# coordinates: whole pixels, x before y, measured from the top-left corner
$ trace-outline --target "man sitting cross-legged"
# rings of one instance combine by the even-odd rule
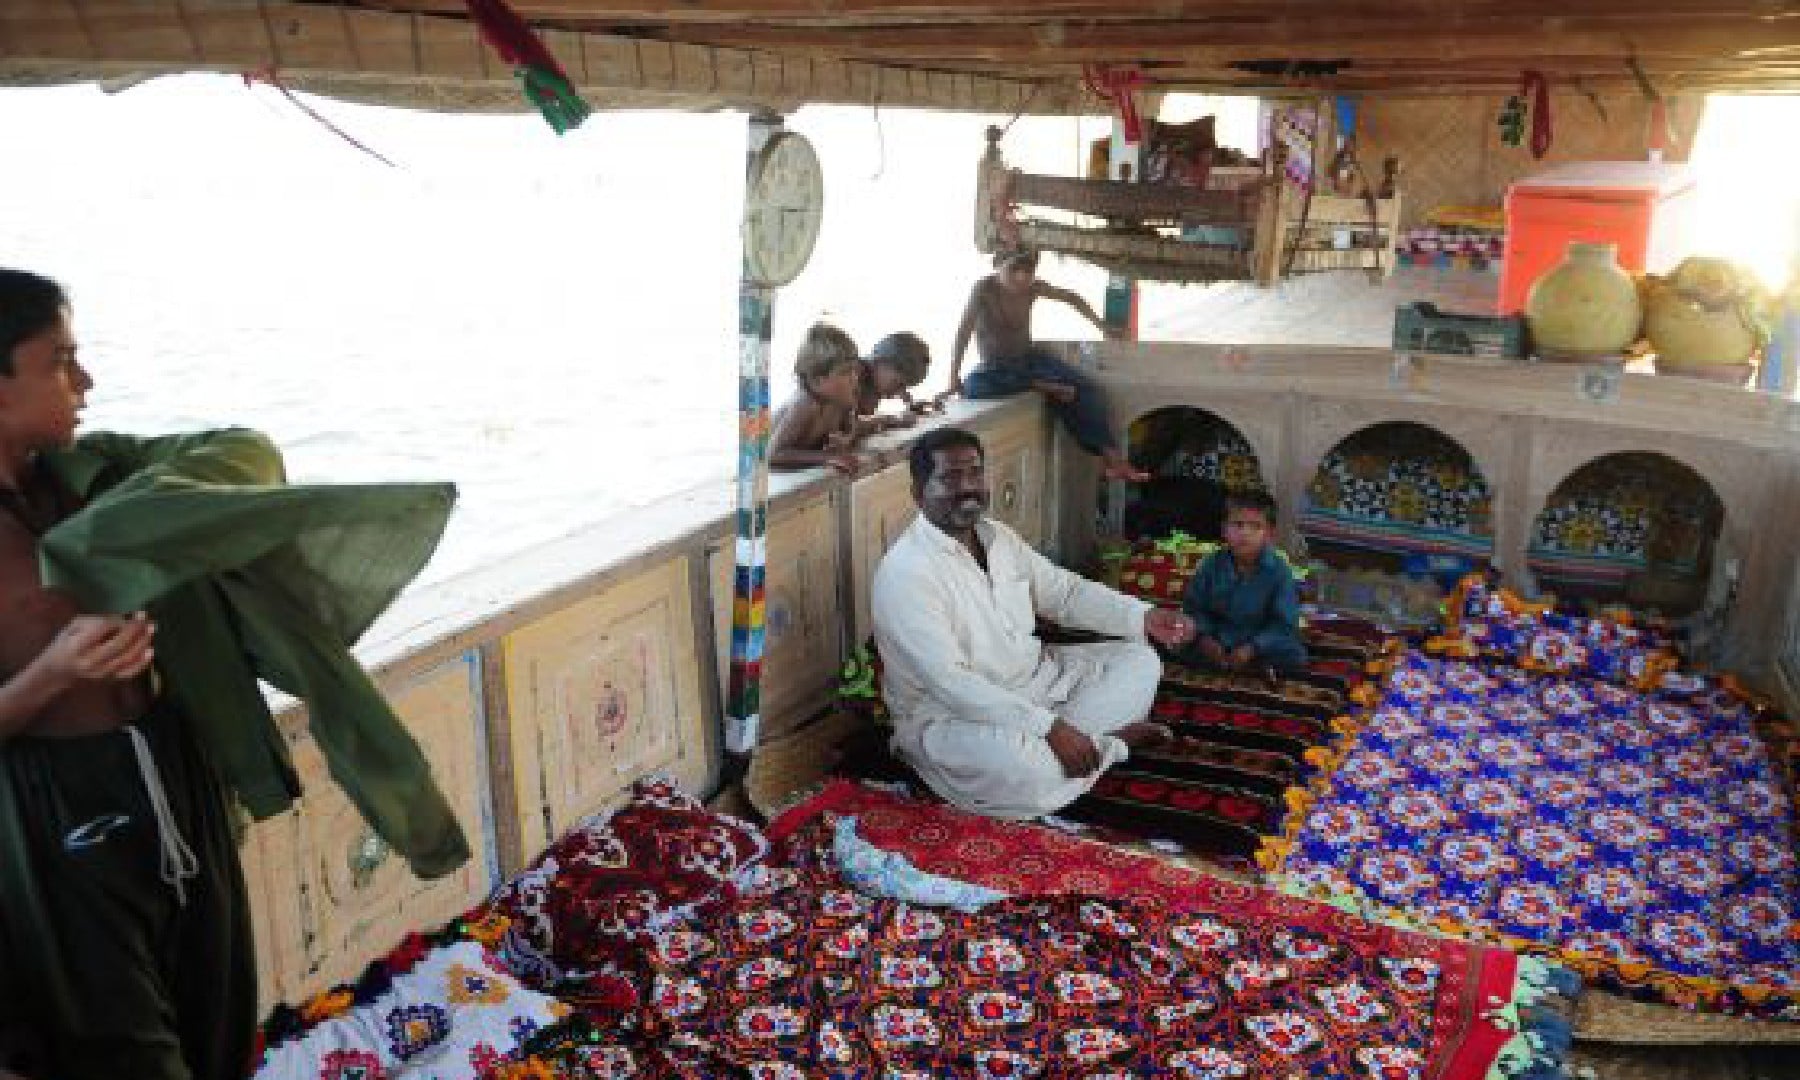
[[[1000,818],[1029,818],[1053,813],[1086,792],[1105,769],[1125,760],[1130,749],[1168,739],[1168,730],[1145,720],[1161,675],[1161,661],[1145,638],[1179,649],[1193,638],[1193,621],[1062,570],[1028,546],[1012,529],[985,516],[989,498],[981,440],[967,431],[945,427],[923,435],[911,449],[913,493],[921,513],[885,555],[874,578],[872,604],[875,639],[883,662],[884,695],[895,726],[892,746],[936,793],[966,810]],[[1068,627],[1126,639],[1089,645],[1046,646],[1035,633],[1038,615]]]

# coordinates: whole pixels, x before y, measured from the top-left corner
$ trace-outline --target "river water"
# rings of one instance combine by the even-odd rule
[[[0,262],[54,275],[72,291],[83,357],[96,376],[89,425],[144,433],[244,423],[270,432],[299,480],[455,479],[463,492],[450,532],[423,580],[441,579],[700,483],[728,484],[735,458],[736,292],[745,122],[740,114],[604,113],[561,140],[534,116],[447,116],[307,99],[339,126],[399,165],[393,169],[352,148],[269,89],[214,75],[155,80],[114,96],[86,87],[0,91],[7,168],[0,170]],[[821,315],[836,320],[865,346],[890,330],[915,329],[944,356],[969,283],[987,267],[971,244],[973,181],[987,117],[819,107],[791,120],[812,138],[827,171],[827,213],[810,269],[778,299],[774,369],[777,400],[791,389],[791,356],[806,326]],[[1066,171],[1103,122],[1023,119],[1008,136],[1008,154],[1027,166]],[[1100,301],[1101,276],[1073,264],[1046,263],[1049,274]],[[1076,316],[1045,310],[1038,326],[1044,335],[1094,336]]]

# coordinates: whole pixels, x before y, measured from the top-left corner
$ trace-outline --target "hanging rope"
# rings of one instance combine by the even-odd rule
[[[259,82],[274,87],[293,105],[307,116],[359,151],[392,168],[398,167],[394,162],[352,136],[315,110],[282,83],[276,71],[271,67],[241,73],[246,88],[252,87]]]
[[[511,65],[526,97],[559,135],[580,125],[591,113],[591,109],[578,93],[566,72],[531,27],[501,0],[465,0],[466,7],[483,38],[505,62]]]
[[[1146,83],[1142,73],[1132,68],[1114,68],[1101,64],[1084,65],[1083,73],[1084,83],[1089,92],[1111,104],[1122,125],[1125,141],[1130,144],[1140,144],[1143,139],[1143,124],[1137,109],[1135,92]]]

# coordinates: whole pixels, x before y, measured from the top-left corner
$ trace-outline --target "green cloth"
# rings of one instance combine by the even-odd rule
[[[306,702],[312,733],[334,777],[371,827],[425,879],[446,875],[469,859],[467,842],[414,740],[348,650],[431,557],[446,524],[456,491],[448,484],[288,485],[279,452],[265,436],[245,429],[147,439],[99,432],[46,459],[58,478],[87,505],[43,536],[40,555],[45,585],[70,593],[86,611],[120,613],[147,609],[158,624],[156,666],[166,692],[193,722],[195,734],[251,814],[260,820],[284,812],[302,792],[289,753],[256,680],[260,679]]]

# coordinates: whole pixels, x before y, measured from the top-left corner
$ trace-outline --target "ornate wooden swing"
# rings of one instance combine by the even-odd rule
[[[990,127],[978,174],[974,245],[983,252],[1016,247],[1066,254],[1136,279],[1186,283],[1251,280],[1266,287],[1291,274],[1361,268],[1378,280],[1392,271],[1402,205],[1395,186],[1396,163],[1389,161],[1381,190],[1391,195],[1344,196],[1308,191],[1285,178],[1285,148],[1277,142],[1258,165],[1211,167],[1198,185],[1036,175],[1007,167],[1000,150],[1001,129]],[[1097,219],[1100,224],[1033,216],[1026,208]]]

